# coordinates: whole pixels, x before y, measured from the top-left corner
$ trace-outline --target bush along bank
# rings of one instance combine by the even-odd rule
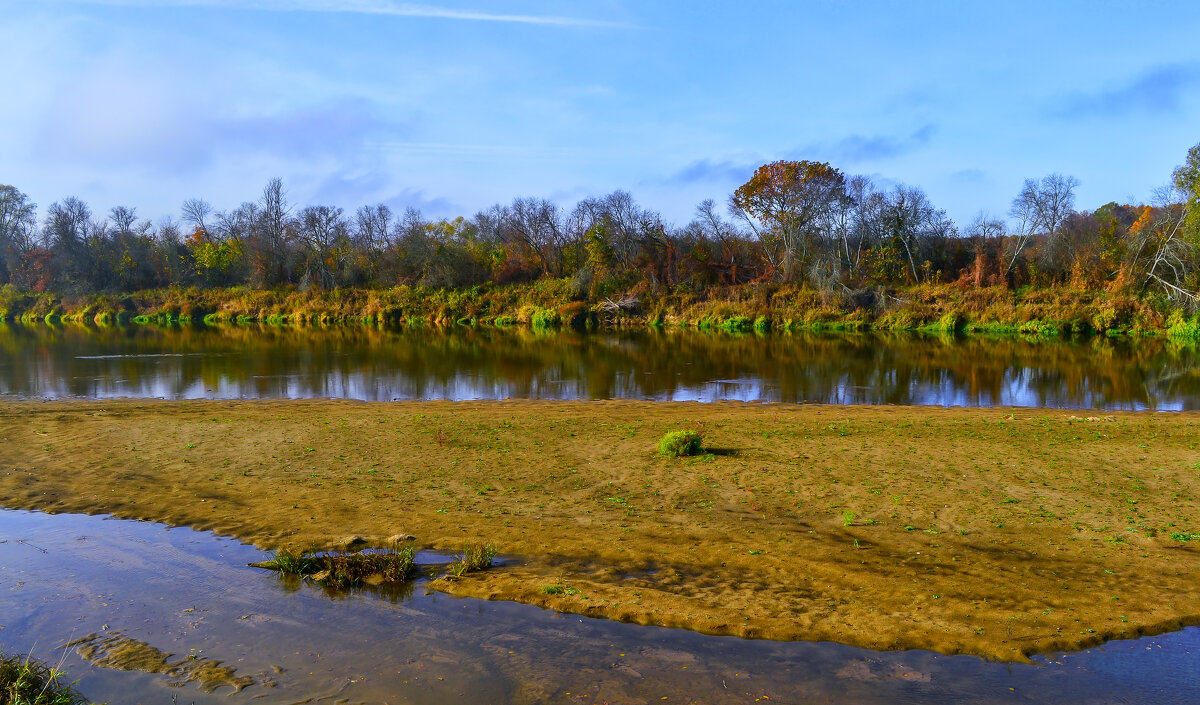
[[[770,331],[918,331],[927,333],[1041,336],[1116,335],[1162,335],[1183,339],[1200,339],[1200,316],[1158,296],[1064,288],[966,288],[956,285],[936,285],[899,289],[869,289],[831,293],[800,286],[748,284],[699,292],[635,290],[621,296],[593,300],[577,296],[569,279],[543,279],[534,283],[454,289],[402,286],[385,289],[281,290],[170,288],[125,295],[103,294],[66,295],[18,291],[10,286],[0,287],[0,320],[25,324],[80,324],[93,326],[261,323],[271,325],[312,325],[354,323],[393,327],[469,325],[528,326],[536,329],[626,327],[686,327],[732,333],[766,333]]]

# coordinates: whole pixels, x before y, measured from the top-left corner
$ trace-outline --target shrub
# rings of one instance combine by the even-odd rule
[[[753,323],[751,319],[745,316],[736,315],[723,320],[719,327],[726,332],[746,332],[752,329]]]
[[[663,456],[670,457],[680,457],[697,455],[703,452],[701,435],[694,431],[677,430],[669,432],[661,438],[658,444],[658,453]]]
[[[1172,312],[1167,322],[1168,326],[1167,334],[1171,337],[1178,338],[1193,339],[1200,338],[1200,316],[1196,316],[1189,319],[1179,310]]]
[[[64,672],[56,668],[51,668],[25,657],[0,654],[0,702],[15,705],[75,705],[87,702],[83,697],[73,691],[71,686],[60,682]]]
[[[360,585],[372,576],[378,576],[386,582],[405,582],[416,573],[415,549],[408,546],[382,551],[345,554],[320,554],[309,552],[293,553],[285,549],[278,550],[272,560],[251,564],[252,566],[276,570],[282,573],[309,578],[327,587],[346,588]]]
[[[956,311],[952,311],[943,315],[934,326],[936,330],[946,333],[954,333],[961,329],[963,325],[962,316]]]
[[[559,314],[556,310],[540,308],[533,312],[531,319],[532,328],[539,329],[558,328],[561,324],[561,318]]]
[[[448,567],[449,574],[455,577],[461,577],[467,573],[486,570],[492,566],[493,560],[497,554],[496,548],[490,543],[473,542],[467,545],[456,555],[457,560]]]

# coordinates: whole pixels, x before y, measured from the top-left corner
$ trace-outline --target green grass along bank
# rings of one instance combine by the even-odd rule
[[[1040,336],[1107,335],[1162,335],[1184,339],[1200,339],[1200,316],[1160,297],[1119,292],[1053,288],[965,288],[954,285],[931,285],[902,289],[869,289],[835,295],[799,286],[752,284],[695,292],[635,291],[623,297],[595,300],[578,297],[567,279],[549,279],[527,284],[450,289],[404,286],[385,289],[283,290],[170,288],[126,294],[65,294],[21,292],[10,286],[0,287],[0,322],[90,325],[263,323],[272,325],[352,323],[387,326],[519,325],[542,329],[654,326],[734,332],[875,330]]]

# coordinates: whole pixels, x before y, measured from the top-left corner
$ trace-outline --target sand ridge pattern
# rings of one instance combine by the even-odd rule
[[[148,644],[126,636],[117,629],[102,634],[91,634],[68,643],[66,647],[75,647],[81,657],[94,665],[106,668],[141,671],[147,673],[159,673],[167,675],[172,686],[178,687],[189,682],[196,682],[204,692],[210,693],[223,686],[230,686],[235,693],[256,682],[253,678],[236,676],[236,669],[224,666],[218,661],[194,655],[171,661],[173,654],[165,653]]]
[[[525,602],[581,614],[755,638],[820,639],[879,649],[922,648],[1015,661],[1039,651],[1080,648],[1112,638],[1159,632],[1200,621],[1200,511],[1200,414],[1115,413],[1098,416],[1066,411],[628,402],[543,402],[131,401],[10,401],[0,403],[0,501],[6,507],[109,514],[213,530],[266,547],[323,548],[350,534],[379,543],[398,533],[415,535],[418,547],[454,550],[483,539],[514,559],[504,568],[436,585],[455,594]],[[668,460],[654,454],[656,440],[672,429],[699,429],[711,454]]]

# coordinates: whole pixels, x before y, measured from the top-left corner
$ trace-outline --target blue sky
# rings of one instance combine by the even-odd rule
[[[142,217],[176,215],[183,199],[200,196],[222,210],[256,198],[269,177],[281,176],[293,203],[412,205],[431,216],[465,215],[517,196],[548,197],[569,207],[580,198],[622,188],[681,226],[701,199],[724,200],[759,164],[780,159],[815,159],[889,183],[918,184],[963,227],[982,209],[1002,216],[1024,179],[1059,172],[1079,178],[1077,206],[1089,209],[1109,201],[1146,201],[1200,137],[1200,2],[835,2],[823,0],[729,3],[598,0],[587,3],[482,0],[411,3],[388,0],[45,0],[0,2],[0,96],[0,182],[15,185],[43,207],[74,194],[102,213],[115,205],[135,206]]]

